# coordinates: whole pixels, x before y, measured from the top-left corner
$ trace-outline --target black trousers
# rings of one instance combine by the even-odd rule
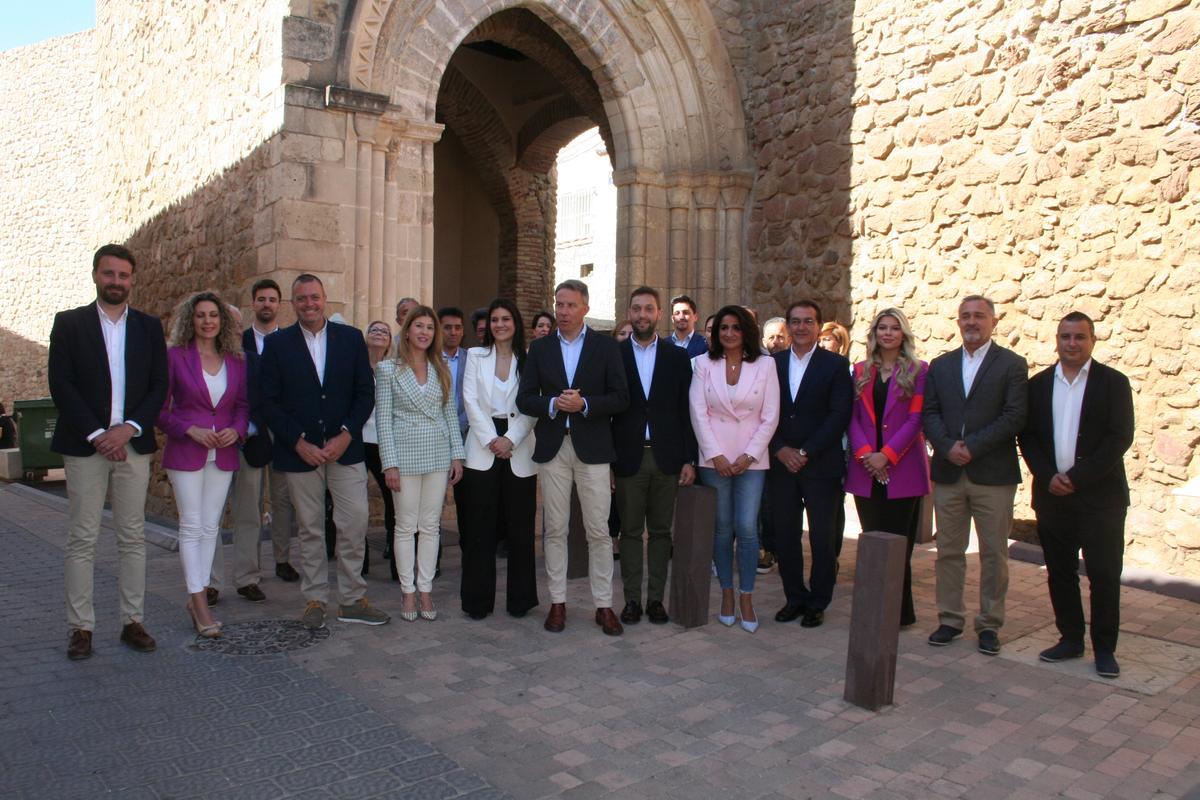
[[[506,610],[512,614],[523,614],[538,605],[534,545],[534,526],[536,506],[536,476],[520,477],[513,475],[510,461],[496,458],[488,471],[466,469],[459,485],[462,489],[467,523],[461,530],[462,576],[460,595],[463,611],[470,614],[488,614],[494,612],[496,589],[496,538],[502,534],[508,543]]]
[[[770,491],[776,555],[787,602],[823,611],[831,602],[836,579],[836,547],[835,532],[836,506],[842,495],[842,483],[840,478],[805,477],[803,470],[794,475],[780,464],[772,464],[767,482]],[[809,539],[812,561],[806,586],[802,540],[804,515],[807,510],[809,521]]]
[[[385,540],[384,555],[389,561],[393,580],[398,580],[398,575],[395,563],[395,557],[392,546],[396,521],[394,503],[391,490],[387,487],[382,467],[378,445],[369,442],[364,444],[364,461],[368,471],[375,481],[381,493],[384,507]]]
[[[1075,501],[1061,502],[1048,501],[1036,511],[1038,533],[1042,546],[1047,569],[1047,580],[1057,628],[1064,639],[1082,644],[1085,631],[1085,622],[1080,593],[1078,564],[1081,549],[1090,586],[1091,638],[1094,651],[1112,653],[1116,650],[1120,615],[1120,581],[1123,565],[1125,508],[1093,509]]]
[[[872,497],[855,496],[855,504],[863,531],[878,531],[907,537],[907,545],[900,619],[902,625],[911,625],[916,621],[912,590],[911,556],[913,551],[920,518],[920,497],[888,499],[884,485],[872,481]]]

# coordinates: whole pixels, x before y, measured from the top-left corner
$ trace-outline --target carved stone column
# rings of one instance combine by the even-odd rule
[[[668,268],[668,297],[664,299],[664,304],[669,301],[669,297],[692,291],[690,232],[691,192],[688,187],[672,187],[667,190],[667,197],[669,213]]]
[[[716,186],[700,186],[695,189],[693,194],[697,210],[697,251],[695,284],[699,295],[696,299],[703,309],[710,309],[705,313],[711,313],[717,309],[717,265],[718,225],[717,208],[720,192]]]
[[[749,194],[749,186],[732,185],[722,188],[721,195],[724,218],[723,230],[724,236],[723,263],[724,287],[718,296],[720,304],[733,303],[743,304],[747,295],[745,288],[743,257],[745,242],[744,220],[745,216],[745,204]]]

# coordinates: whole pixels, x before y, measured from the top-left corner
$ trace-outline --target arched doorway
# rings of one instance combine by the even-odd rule
[[[360,225],[370,240],[355,239],[355,273],[349,281],[356,316],[408,293],[432,299],[438,292],[435,276],[435,146],[448,126],[461,151],[474,148],[470,121],[454,118],[446,100],[452,92],[464,103],[487,77],[466,80],[481,55],[494,58],[506,51],[479,52],[499,45],[538,65],[566,89],[554,103],[542,102],[528,118],[508,120],[509,142],[482,142],[494,155],[491,172],[504,171],[507,201],[488,185],[479,187],[497,214],[497,290],[511,289],[523,309],[544,303],[553,241],[543,212],[540,230],[529,209],[545,204],[550,188],[536,178],[548,174],[554,154],[583,123],[599,125],[611,153],[617,190],[616,297],[643,283],[669,293],[687,290],[706,308],[743,299],[744,210],[753,175],[737,84],[704,0],[631,0],[616,20],[608,3],[589,0],[520,3],[459,0],[453,14],[435,0],[362,0],[355,7],[342,44],[339,74],[347,99],[340,106],[353,113],[363,217],[385,219],[383,226]],[[541,280],[520,266],[542,260]],[[513,252],[511,263],[499,257]]]

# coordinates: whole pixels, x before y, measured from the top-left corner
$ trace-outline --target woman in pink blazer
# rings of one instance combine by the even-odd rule
[[[211,639],[220,635],[220,623],[214,620],[206,602],[205,590],[218,540],[220,520],[234,470],[239,468],[238,446],[246,438],[248,422],[245,363],[241,350],[241,335],[228,309],[215,293],[208,291],[191,294],[175,309],[168,355],[169,379],[168,395],[157,424],[167,437],[162,461],[173,486],[179,515],[179,553],[189,596],[187,608],[198,633]]]
[[[881,531],[907,537],[907,554],[901,611],[901,626],[913,625],[916,621],[911,592],[911,557],[919,520],[920,499],[930,492],[929,463],[921,422],[928,365],[916,357],[913,335],[906,317],[898,309],[888,308],[875,315],[867,339],[867,359],[854,366],[856,397],[848,430],[850,454],[845,489],[853,495],[863,531]]]
[[[758,517],[766,471],[769,466],[768,445],[778,422],[780,397],[777,373],[773,359],[760,357],[758,325],[744,307],[729,305],[717,312],[707,354],[694,358],[694,375],[689,392],[691,418],[699,447],[699,476],[701,483],[717,489],[716,524],[714,534],[714,560],[722,592],[722,605],[718,620],[730,627],[736,621],[732,573],[733,549],[736,538],[742,628],[752,633],[759,627],[752,602],[758,557]]]

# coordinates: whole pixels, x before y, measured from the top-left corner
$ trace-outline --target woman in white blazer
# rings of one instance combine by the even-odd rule
[[[743,307],[730,305],[717,312],[708,353],[694,358],[694,376],[689,392],[691,418],[699,448],[699,476],[701,483],[717,489],[714,559],[722,592],[722,606],[718,619],[729,627],[736,621],[732,570],[734,539],[736,543],[742,628],[752,633],[759,627],[752,603],[758,557],[757,523],[760,503],[769,462],[768,445],[778,422],[780,397],[778,379],[774,360],[760,355],[758,325]]]
[[[432,591],[440,532],[440,521],[447,483],[453,485],[460,479],[465,456],[448,369],[441,355],[441,333],[434,310],[420,305],[409,312],[398,335],[396,359],[380,361],[376,368],[376,399],[375,414],[381,460],[387,487],[392,491],[397,512],[393,546],[402,593],[402,620],[436,619]]]
[[[536,466],[532,460],[534,445],[534,418],[521,414],[516,407],[516,396],[525,354],[525,336],[521,316],[514,302],[497,298],[488,306],[483,346],[469,350],[463,381],[463,403],[469,422],[463,490],[470,500],[462,542],[462,580],[460,592],[463,611],[472,619],[481,620],[494,611],[496,587],[496,549],[498,537],[508,541],[506,608],[510,616],[521,617],[538,604],[534,554],[534,524],[536,501]]]

